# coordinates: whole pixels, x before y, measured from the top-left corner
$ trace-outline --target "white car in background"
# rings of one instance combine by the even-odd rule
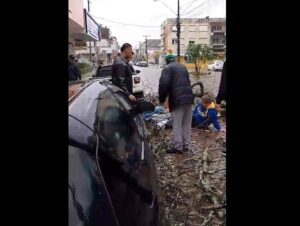
[[[143,82],[140,75],[139,76],[140,70],[135,70],[133,66],[131,64],[133,74],[132,72],[133,89],[133,93],[136,98],[141,99],[144,97],[144,87]],[[107,65],[101,67],[92,78],[101,78],[110,80],[112,77],[112,68],[111,70],[112,65]]]
[[[139,76],[140,70],[135,70],[135,73],[134,71],[132,75],[133,85],[133,93],[135,97],[139,99],[139,98],[143,98],[144,96],[144,87],[143,82],[140,75]]]
[[[211,71],[222,71],[224,62],[222,61],[216,61],[218,60],[215,61],[211,64],[208,65],[208,70]]]

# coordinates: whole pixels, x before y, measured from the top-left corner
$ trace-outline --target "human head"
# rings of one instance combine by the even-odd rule
[[[122,56],[126,59],[134,57],[132,55],[133,51],[132,53],[132,48],[131,44],[127,43],[124,43],[121,48],[121,52]]]
[[[165,59],[167,64],[174,62],[176,59],[174,55],[170,54],[168,55],[167,55]]]
[[[213,102],[213,98],[209,95],[207,94],[203,96],[202,95],[201,101],[203,106],[206,108]]]
[[[131,56],[129,56],[125,59],[129,62],[133,59],[134,54],[133,50]]]
[[[75,56],[71,54],[70,56],[69,54],[69,60],[74,63],[76,58],[75,57]]]

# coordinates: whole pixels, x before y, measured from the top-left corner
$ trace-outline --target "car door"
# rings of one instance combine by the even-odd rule
[[[157,184],[155,168],[153,161],[153,156],[149,144],[143,140],[141,131],[138,129],[135,118],[131,113],[132,108],[125,94],[120,91],[114,92],[108,89],[101,97],[99,103],[99,122],[98,126],[99,134],[101,138],[101,142],[99,154],[99,160],[102,172],[120,225],[128,226],[153,225],[159,225],[159,218],[157,200]]]
[[[75,117],[71,115],[69,117],[69,137],[68,160],[69,161],[68,168],[69,180],[68,184],[69,202],[69,226],[79,225],[102,226],[108,225],[117,226],[118,224],[117,219],[114,213],[114,210],[100,169],[97,164],[96,152],[97,142],[98,142],[97,135],[93,130],[88,127]]]

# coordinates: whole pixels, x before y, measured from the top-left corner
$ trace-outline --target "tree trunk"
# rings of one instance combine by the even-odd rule
[[[195,58],[195,72],[198,72],[199,70],[199,69],[197,65],[197,58]]]

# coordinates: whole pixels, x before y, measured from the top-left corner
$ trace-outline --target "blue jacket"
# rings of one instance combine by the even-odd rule
[[[198,126],[199,125],[204,127],[208,127],[211,124],[213,124],[215,128],[215,129],[220,130],[221,128],[220,124],[219,124],[217,115],[218,113],[216,109],[215,110],[215,105],[213,102],[207,109],[202,105],[201,101],[193,110],[193,118],[194,124]]]

